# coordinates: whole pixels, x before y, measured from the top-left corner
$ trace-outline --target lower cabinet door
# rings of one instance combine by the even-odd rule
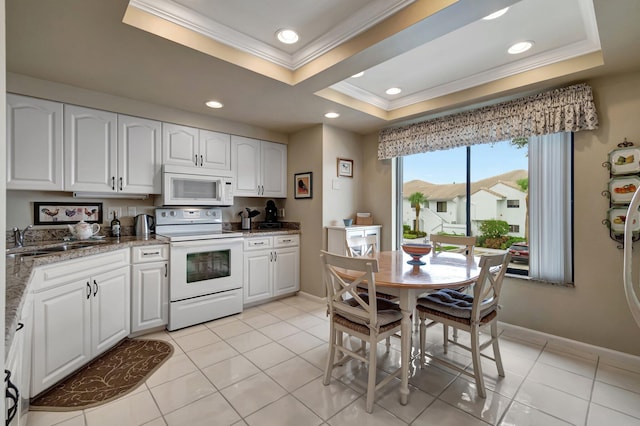
[[[146,264],[133,265],[132,270],[131,331],[135,332],[161,326],[166,325],[168,321],[168,262],[153,262]]]
[[[243,300],[244,304],[250,303],[266,299],[272,296],[271,285],[271,266],[273,255],[273,251],[262,251],[247,253],[244,254],[244,266],[243,270],[244,288]]]
[[[299,290],[299,247],[294,247],[290,248],[283,248],[275,251],[274,272],[273,276],[274,284],[274,295],[277,296],[284,294],[291,293]]]
[[[86,279],[69,283],[34,295],[33,363],[33,368],[31,396],[35,396],[86,363],[91,359],[91,317],[90,312],[92,293],[90,281]]]
[[[92,353],[94,357],[110,348],[130,334],[130,270],[127,266],[118,269],[91,277],[92,297],[91,317],[92,331]]]

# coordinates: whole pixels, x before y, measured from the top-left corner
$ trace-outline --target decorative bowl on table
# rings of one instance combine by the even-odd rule
[[[406,263],[413,265],[423,265],[427,264],[419,259],[423,256],[431,252],[432,247],[431,244],[415,243],[406,243],[402,245],[402,250],[413,258]]]

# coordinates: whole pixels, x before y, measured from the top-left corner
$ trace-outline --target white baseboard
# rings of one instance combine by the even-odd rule
[[[607,363],[622,368],[633,368],[634,371],[640,371],[640,356],[638,356],[578,341],[510,324],[502,322],[499,322],[500,327],[509,335],[533,341],[545,341],[550,344],[552,349],[556,349],[567,352],[578,352],[579,357],[586,352],[597,356]]]

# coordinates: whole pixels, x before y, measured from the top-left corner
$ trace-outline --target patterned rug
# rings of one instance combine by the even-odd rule
[[[55,411],[72,411],[84,409],[104,404],[128,393],[142,383],[172,355],[174,349],[169,343],[159,340],[126,339],[119,344],[85,366],[55,386],[46,391],[31,401],[30,410]]]

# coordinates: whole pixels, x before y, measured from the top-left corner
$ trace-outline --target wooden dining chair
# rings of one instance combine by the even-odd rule
[[[486,398],[486,394],[480,356],[490,359],[496,363],[499,376],[504,377],[504,371],[500,355],[497,326],[499,303],[503,279],[511,257],[509,253],[482,256],[479,265],[481,269],[478,279],[473,285],[473,295],[449,289],[443,289],[419,298],[416,307],[420,322],[420,361],[423,366],[426,356],[435,361],[442,363],[450,368],[475,378],[477,390],[480,397]],[[472,355],[473,365],[472,373],[446,360],[425,353],[426,320],[444,324],[444,353],[447,353],[448,344],[452,344],[470,351]],[[460,330],[469,332],[471,336],[471,345],[467,346],[448,338],[448,326],[452,326]],[[490,326],[490,338],[484,342],[480,344],[480,329]],[[480,352],[490,345],[493,347],[493,358]]]
[[[375,256],[379,249],[377,245],[377,235],[370,235],[362,237],[361,236],[349,237],[345,239],[346,254],[351,257],[362,256]]]
[[[474,254],[474,248],[476,244],[476,237],[470,236],[460,236],[442,235],[432,234],[429,238],[433,247],[434,255],[442,251],[461,253],[465,254],[468,257],[473,258]]]
[[[401,373],[400,367],[376,385],[377,355],[377,343],[400,331],[402,314],[398,305],[384,299],[367,296],[376,294],[375,274],[378,270],[378,262],[376,258],[342,256],[321,251],[321,257],[323,265],[323,276],[327,291],[328,309],[330,325],[329,352],[323,380],[324,386],[329,384],[333,368],[349,359],[357,359],[368,364],[368,375],[366,405],[366,411],[371,414],[375,397],[375,392]],[[363,346],[356,350],[344,344],[343,332],[363,341]],[[362,273],[356,279],[347,281],[337,273],[336,268],[342,268]],[[357,287],[364,284],[368,290],[366,296],[358,292]],[[368,356],[365,349],[367,342],[369,346]],[[341,353],[340,357],[336,360],[336,353]]]
[[[464,254],[469,259],[473,259],[474,255],[474,248],[476,244],[476,237],[471,236],[443,235],[431,234],[430,239],[434,256],[443,251]],[[457,330],[454,326],[453,335],[454,340],[457,340],[458,334]],[[459,291],[466,291],[467,287],[462,287],[456,290]]]

